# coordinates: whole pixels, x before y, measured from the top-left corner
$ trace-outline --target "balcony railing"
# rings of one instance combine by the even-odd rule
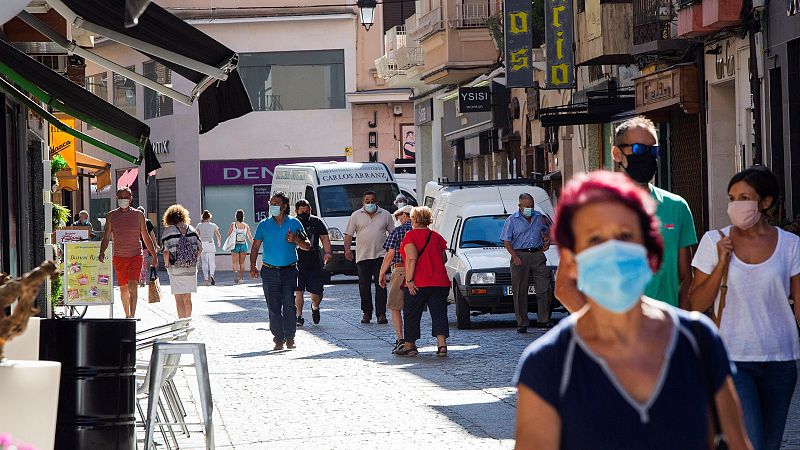
[[[397,50],[406,46],[406,31],[404,26],[395,26],[388,30],[385,35],[385,52],[388,56],[392,54]]]
[[[673,21],[676,20],[676,13],[671,0],[634,0],[633,5],[633,44],[635,45],[662,40],[666,40],[672,38],[671,26]]]
[[[455,17],[451,17],[447,20],[450,26],[456,28],[482,28],[486,26],[487,19],[496,13],[502,10],[502,2],[493,0],[490,0],[482,3],[467,3],[455,5]]]
[[[441,7],[437,7],[419,17],[417,24],[417,28],[413,30],[409,30],[408,36],[412,39],[418,41],[432,34],[444,29],[444,22]]]
[[[423,66],[424,64],[423,51],[421,47],[417,46],[408,46],[398,49],[396,55],[397,67],[401,70],[406,70],[416,66]]]

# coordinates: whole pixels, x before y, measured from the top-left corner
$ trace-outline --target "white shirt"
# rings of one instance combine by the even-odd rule
[[[747,264],[738,259],[734,253],[731,259],[728,273],[726,305],[722,313],[720,334],[732,361],[746,362],[787,361],[800,359],[800,347],[796,322],[788,300],[790,293],[790,277],[800,274],[800,237],[778,228],[778,241],[773,254],[765,261],[759,264]],[[712,273],[718,262],[716,243],[720,240],[718,230],[711,230],[703,236],[691,265],[707,274]],[[727,237],[730,233],[730,225],[722,230]],[[714,304],[715,312],[718,307],[719,297],[718,293]]]
[[[201,222],[195,227],[202,242],[205,243],[212,243],[213,245],[215,233],[219,228],[215,223],[209,222]]]
[[[356,237],[356,253],[355,258],[357,262],[379,258],[383,258],[386,252],[383,246],[388,234],[395,228],[393,216],[385,209],[379,207],[371,217],[362,207],[352,213],[345,229],[345,234]]]

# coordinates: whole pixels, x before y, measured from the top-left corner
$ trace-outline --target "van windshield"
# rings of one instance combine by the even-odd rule
[[[319,214],[324,217],[338,217],[349,216],[356,210],[362,207],[363,193],[372,190],[377,194],[377,201],[379,206],[393,213],[397,209],[393,203],[399,192],[397,185],[389,183],[382,183],[380,184],[359,184],[328,186],[318,187],[317,192],[319,200]]]
[[[495,215],[491,216],[480,216],[468,218],[464,223],[461,235],[460,246],[462,248],[499,247],[503,247],[503,243],[500,239],[500,235],[505,221],[509,215]]]

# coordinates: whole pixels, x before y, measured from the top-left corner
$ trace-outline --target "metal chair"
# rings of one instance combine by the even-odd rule
[[[176,367],[195,367],[197,376],[201,408],[202,423],[182,424],[185,425],[203,425],[206,439],[206,450],[213,450],[215,447],[214,443],[212,414],[213,410],[213,402],[211,393],[205,344],[201,343],[181,342],[154,342],[149,369],[149,394],[147,415],[145,421],[145,450],[150,450],[153,446],[154,429],[158,422],[156,418],[161,401],[161,393],[165,383],[165,375],[169,375],[169,369]],[[192,355],[194,359],[194,364],[183,366],[177,364],[171,367],[167,363],[171,356],[179,357],[185,354]],[[176,421],[175,423],[161,423],[169,425],[182,425]]]

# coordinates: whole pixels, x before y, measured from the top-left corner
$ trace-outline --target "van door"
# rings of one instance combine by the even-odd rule
[[[317,209],[316,204],[315,193],[313,187],[309,185],[305,187],[304,199],[308,201],[310,205],[311,209],[313,215],[319,216],[319,213]]]
[[[462,225],[462,217],[458,216],[451,236],[448,236],[448,249],[447,253],[448,259],[445,265],[449,279],[453,279],[461,265],[460,258],[457,251],[461,225]]]

